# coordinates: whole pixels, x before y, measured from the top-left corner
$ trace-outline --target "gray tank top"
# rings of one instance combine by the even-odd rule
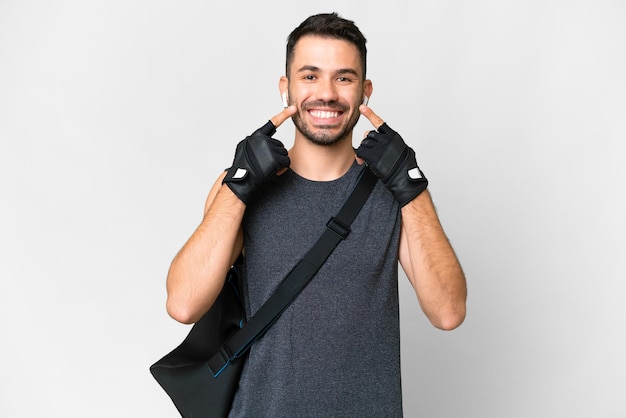
[[[261,340],[252,346],[243,371],[230,417],[402,417],[398,291],[398,249],[401,221],[399,206],[384,186],[379,182],[353,224],[351,233],[334,251],[310,283]],[[306,180],[290,170],[270,183],[259,198],[247,208],[244,218],[245,265],[242,274],[244,280],[247,315],[255,313],[272,293],[278,284],[318,239],[330,217],[335,215],[353,189],[362,167],[355,163],[345,175],[332,182],[317,182]]]

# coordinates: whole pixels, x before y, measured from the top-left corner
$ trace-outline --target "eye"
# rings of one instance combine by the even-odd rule
[[[316,76],[311,74],[307,75],[305,75],[304,74],[303,79],[308,81],[312,81],[316,79]]]
[[[348,77],[342,76],[337,78],[337,81],[341,83],[348,83],[352,82],[352,79]]]

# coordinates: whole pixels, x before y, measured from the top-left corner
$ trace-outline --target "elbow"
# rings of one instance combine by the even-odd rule
[[[448,297],[441,299],[436,303],[430,305],[432,315],[428,315],[432,325],[441,330],[448,331],[458,328],[464,321],[466,317],[466,312],[467,290],[463,279],[463,286],[455,292],[450,292]]]
[[[167,292],[166,309],[167,312],[170,317],[178,322],[185,324],[192,324],[198,321],[202,315],[198,313],[198,307],[195,298],[193,298],[193,291],[186,287],[180,286],[170,270],[167,281],[166,288]]]
[[[166,304],[166,309],[169,316],[175,320],[181,323],[186,324],[192,324],[196,322],[199,318],[196,317],[192,311],[187,308],[185,304],[176,303],[176,302],[172,297],[168,296]]]
[[[457,328],[464,322],[466,315],[466,307],[464,302],[458,305],[445,310],[440,311],[435,315],[430,315],[429,319],[432,325],[440,330],[449,331],[453,330]]]
[[[438,321],[432,321],[433,325],[440,330],[449,331],[453,330],[457,328],[464,322],[465,316],[465,310],[462,312],[457,312],[453,314],[447,315],[443,317],[438,319]]]

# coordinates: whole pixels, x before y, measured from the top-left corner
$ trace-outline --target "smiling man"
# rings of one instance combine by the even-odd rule
[[[310,283],[261,340],[253,345],[245,364],[230,416],[237,417],[402,417],[398,291],[398,261],[409,278],[423,311],[435,327],[449,331],[461,324],[465,316],[466,287],[464,274],[439,222],[427,189],[428,182],[416,162],[415,153],[400,136],[365,104],[373,91],[372,82],[366,78],[366,40],[354,23],[331,13],[311,16],[291,33],[287,42],[286,73],[279,81],[279,90],[287,106],[264,126],[238,144],[232,167],[218,178],[206,201],[204,220],[173,260],[167,279],[167,309],[171,316],[182,323],[195,323],[210,307],[223,287],[225,274],[243,250],[244,256],[243,274],[247,315],[253,315],[313,244],[351,192],[362,170],[372,170],[380,179],[355,221],[347,238],[341,242]],[[271,134],[289,117],[296,126],[294,145],[288,152]],[[352,131],[361,114],[374,126],[357,150],[352,147]]]

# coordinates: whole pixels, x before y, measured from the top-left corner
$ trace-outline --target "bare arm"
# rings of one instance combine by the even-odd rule
[[[251,199],[252,193],[260,183],[282,172],[289,164],[287,152],[279,141],[266,136],[255,136],[261,129],[240,143],[235,154],[235,161],[229,172],[220,176],[210,191],[206,201],[203,220],[189,239],[173,260],[169,270],[166,284],[168,297],[166,305],[168,313],[179,322],[194,323],[211,307],[222,289],[227,271],[242,251],[244,243],[241,225],[245,211],[247,199]],[[273,117],[264,127],[270,127],[272,132],[296,111],[294,106],[289,106]],[[259,160],[248,153],[261,149],[263,164],[259,164]],[[256,166],[247,165],[247,158],[255,158]],[[233,185],[229,176],[236,176],[239,185]],[[251,141],[255,141],[255,145],[251,145]],[[266,171],[258,172],[259,168]]]
[[[446,330],[450,330],[459,326],[465,318],[467,293],[465,276],[454,252],[444,232],[437,215],[430,194],[426,190],[402,208],[402,217],[403,221],[400,245],[400,262],[415,290],[420,304],[427,317],[435,327]]]
[[[465,277],[455,254],[441,226],[428,190],[419,191],[419,187],[424,187],[424,182],[406,186],[406,175],[404,171],[394,171],[397,161],[412,163],[402,169],[411,168],[415,162],[408,159],[399,160],[402,155],[412,155],[408,153],[399,155],[391,171],[386,171],[386,185],[392,192],[398,201],[402,204],[402,224],[399,260],[413,286],[422,309],[433,325],[438,328],[448,330],[458,327],[464,321],[466,310],[466,297],[467,293]],[[367,156],[379,169],[389,169],[390,155],[385,155],[386,161],[382,165],[380,155],[389,152],[394,156],[393,152],[410,150],[398,134],[387,126],[382,137],[379,131],[369,139],[368,132],[361,148],[357,151],[357,155]],[[359,109],[377,130],[382,131],[383,120],[364,104]],[[395,173],[403,173],[400,177],[401,181],[395,184]]]
[[[210,192],[206,202],[203,220],[189,239],[173,260],[167,278],[167,312],[179,322],[188,323],[196,322],[211,306],[221,291],[226,273],[241,251],[243,244],[241,225],[246,206],[228,187],[222,184],[223,174],[216,182]]]

